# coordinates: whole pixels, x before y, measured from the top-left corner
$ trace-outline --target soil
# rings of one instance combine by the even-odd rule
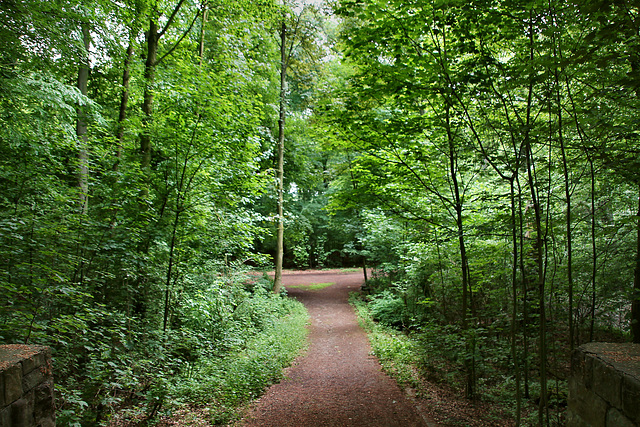
[[[393,380],[382,372],[379,362],[373,355],[365,332],[359,325],[352,307],[348,303],[348,293],[358,290],[363,282],[363,272],[347,273],[336,271],[284,272],[282,281],[285,286],[318,284],[332,282],[336,284],[320,289],[312,290],[303,286],[287,288],[289,295],[301,301],[308,309],[311,319],[309,334],[309,348],[286,373],[286,379],[270,388],[265,395],[254,403],[239,425],[264,427],[307,426],[426,426],[430,427],[438,425],[417,407],[416,401],[403,392]]]

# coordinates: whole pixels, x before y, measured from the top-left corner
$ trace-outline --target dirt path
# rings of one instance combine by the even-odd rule
[[[309,336],[310,344],[306,355],[300,357],[288,371],[284,381],[271,387],[265,395],[255,403],[241,425],[246,426],[274,427],[293,426],[297,427],[316,426],[430,426],[417,412],[395,382],[383,373],[376,358],[370,354],[371,350],[365,333],[358,324],[353,309],[347,302],[349,292],[358,290],[363,281],[362,273],[340,273],[336,271],[313,271],[307,272],[284,273],[283,280],[285,286],[319,283],[336,282],[332,286],[319,290],[299,288],[288,288],[289,294],[304,303],[308,310],[312,321]]]

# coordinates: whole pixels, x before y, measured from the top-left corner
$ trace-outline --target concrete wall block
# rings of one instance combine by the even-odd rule
[[[591,427],[591,425],[589,424],[581,418],[578,414],[574,413],[570,410],[567,412],[567,416],[566,427]]]
[[[592,373],[593,382],[592,383],[592,387],[595,392],[612,406],[619,408],[621,408],[622,402],[621,394],[622,392],[622,376],[611,366],[601,361],[597,361],[600,363],[594,363]]]
[[[611,408],[607,414],[606,423],[607,427],[637,427],[637,425],[623,415],[620,411],[615,408]]]
[[[584,376],[585,364],[585,354],[579,349],[575,349],[571,356],[571,377],[578,377],[582,378]]]
[[[595,358],[591,355],[587,355],[585,358],[585,365],[583,373],[582,380],[588,390],[592,389],[593,383],[593,367],[595,362]]]
[[[46,375],[45,367],[41,366],[31,372],[22,378],[22,386],[23,392],[27,392],[33,389],[40,384],[45,381]]]
[[[34,391],[34,415],[37,420],[50,418],[55,420],[55,416],[52,403],[53,401],[53,384],[50,380],[37,387]]]
[[[35,369],[40,365],[38,358],[38,354],[35,354],[30,357],[26,358],[22,360],[21,361],[23,375],[27,375]]]
[[[636,424],[640,424],[640,381],[636,378],[626,375],[625,374],[622,384],[622,407],[624,414]]]
[[[22,369],[20,365],[16,364],[10,366],[2,373],[4,386],[4,403],[7,405],[19,399],[23,395],[22,384]]]
[[[33,427],[34,421],[32,414],[30,414],[28,401],[25,399],[19,399],[13,403],[10,407],[10,427]]]
[[[569,411],[574,414],[579,414],[580,418],[589,422],[588,425],[591,427],[605,427],[607,411],[609,407],[607,402],[591,391],[586,388],[582,382],[572,377],[569,381],[569,394],[568,403]]]
[[[10,427],[10,407],[7,407],[0,410],[0,427]]]

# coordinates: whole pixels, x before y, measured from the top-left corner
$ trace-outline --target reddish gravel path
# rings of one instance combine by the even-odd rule
[[[416,411],[411,400],[406,397],[394,381],[383,373],[376,358],[370,354],[371,350],[365,333],[359,326],[352,307],[347,302],[349,292],[358,290],[363,281],[362,273],[340,273],[336,271],[312,271],[308,272],[286,272],[283,277],[284,286],[293,285],[335,282],[332,286],[319,290],[312,290],[301,288],[288,288],[289,294],[304,303],[308,310],[312,321],[309,334],[310,345],[308,350],[287,373],[287,379],[271,387],[265,395],[255,403],[241,424],[245,426],[276,427],[350,426],[355,427],[368,426],[431,426]]]

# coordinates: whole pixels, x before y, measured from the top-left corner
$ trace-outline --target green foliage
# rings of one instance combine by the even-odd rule
[[[285,300],[270,293],[254,298],[253,304],[262,300],[264,308],[273,310],[270,315],[265,313],[267,317],[259,319],[262,324],[260,333],[252,335],[247,332],[236,331],[236,334],[244,334],[247,338],[233,347],[228,349],[224,354],[202,358],[195,364],[188,377],[179,379],[173,386],[174,404],[197,402],[200,405],[210,406],[211,422],[215,424],[228,423],[238,414],[232,410],[256,397],[268,386],[281,378],[283,368],[289,365],[298,354],[305,343],[308,317],[302,305],[292,300]]]

